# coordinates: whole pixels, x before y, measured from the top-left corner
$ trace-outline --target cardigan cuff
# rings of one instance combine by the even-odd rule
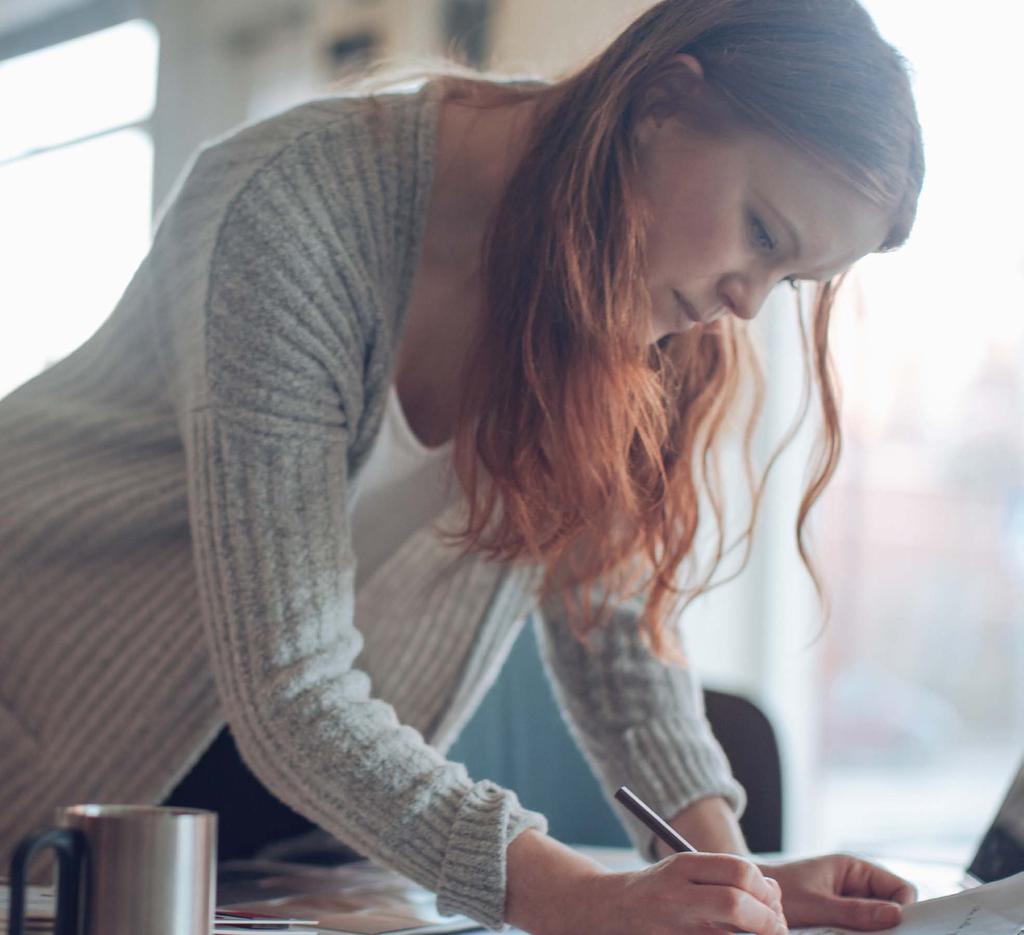
[[[503,930],[507,928],[504,922],[507,874],[507,848],[517,835],[528,828],[536,828],[546,834],[548,827],[547,820],[542,814],[523,809],[514,793],[489,781],[479,781],[468,790],[460,803],[441,870],[437,893],[437,909],[442,914],[461,913],[492,929]]]

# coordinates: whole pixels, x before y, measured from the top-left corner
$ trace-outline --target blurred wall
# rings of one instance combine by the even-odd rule
[[[652,5],[651,0],[529,0],[500,0],[495,10],[492,28],[492,63],[495,67],[517,71],[537,72],[552,78],[563,70],[580,64],[599,51],[642,11]]]
[[[161,79],[154,133],[156,148],[154,205],[161,203],[190,154],[201,142],[247,120],[260,118],[325,90],[333,77],[328,50],[335,44],[370,33],[378,40],[372,57],[397,63],[435,58],[449,49],[452,37],[445,32],[446,0],[215,0],[138,0],[141,11],[153,19],[161,34]],[[552,77],[581,63],[604,46],[650,2],[646,0],[562,0],[558,3],[522,0],[476,0],[481,7],[490,10],[486,41],[490,67],[503,71]]]

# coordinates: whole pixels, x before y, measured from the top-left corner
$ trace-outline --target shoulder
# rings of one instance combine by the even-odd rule
[[[393,355],[394,321],[411,285],[431,171],[434,114],[429,113],[431,102],[422,93],[378,98],[333,98],[311,101],[214,142],[200,153],[169,216],[171,240],[206,235],[210,244],[205,274],[206,292],[201,313],[204,401],[233,408],[259,406],[283,417],[301,418],[318,405],[328,419],[339,394],[350,417],[363,410],[367,392],[374,399],[387,381]]]
[[[243,199],[251,206],[262,199],[270,210],[298,200],[317,207],[320,215],[340,221],[337,230],[343,232],[349,226],[371,224],[411,203],[432,159],[432,134],[436,121],[435,95],[423,89],[414,93],[356,97],[326,97],[310,101],[211,141],[200,149],[182,185],[181,199],[213,197],[224,206],[223,223],[230,222],[232,210]],[[369,208],[368,214],[359,214],[358,207]]]

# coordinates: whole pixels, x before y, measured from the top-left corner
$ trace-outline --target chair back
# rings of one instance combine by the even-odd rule
[[[751,701],[738,695],[705,688],[704,697],[708,720],[730,763],[734,776],[747,792],[747,806],[739,821],[750,850],[756,853],[781,852],[783,839],[782,806],[783,797],[781,760],[774,728],[762,710]]]

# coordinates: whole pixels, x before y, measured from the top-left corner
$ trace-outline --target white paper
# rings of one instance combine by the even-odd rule
[[[874,935],[984,935],[1020,935],[1024,930],[1024,872],[1005,879],[940,898],[922,901],[904,907],[900,926]],[[804,935],[847,935],[849,930],[827,927],[811,927],[798,930]]]

